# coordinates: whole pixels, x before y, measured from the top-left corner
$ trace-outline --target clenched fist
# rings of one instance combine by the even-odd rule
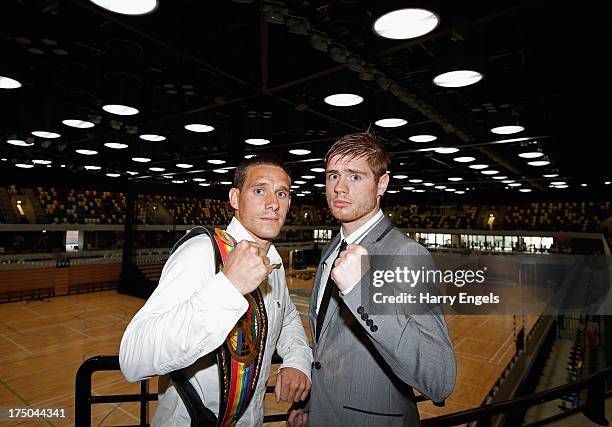
[[[365,247],[358,245],[350,244],[338,256],[331,271],[331,278],[333,279],[340,291],[344,291],[350,288],[359,282],[364,274],[369,270],[369,260],[367,257],[368,253]]]
[[[227,278],[238,290],[243,295],[250,293],[258,287],[272,270],[270,262],[263,249],[259,247],[256,243],[244,240],[239,242],[235,249],[227,255],[223,272]]]

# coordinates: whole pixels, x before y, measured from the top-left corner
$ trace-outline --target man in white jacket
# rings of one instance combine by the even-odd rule
[[[290,206],[290,172],[281,160],[272,156],[257,156],[243,163],[236,169],[233,186],[228,196],[236,214],[226,230],[238,243],[236,249],[228,254],[223,271],[215,274],[213,244],[205,234],[186,240],[170,257],[165,265],[157,288],[129,324],[122,338],[119,355],[121,369],[127,380],[132,382],[159,375],[159,402],[151,426],[187,426],[190,422],[189,414],[167,373],[182,369],[207,408],[219,416],[219,374],[214,351],[221,345],[248,307],[245,295],[260,287],[268,316],[268,331],[262,366],[253,398],[236,426],[258,426],[262,424],[264,399],[271,359],[275,349],[283,359],[277,378],[275,392],[277,401],[297,402],[305,399],[309,392],[312,355],[299,314],[289,297],[282,260],[271,241],[280,233]]]

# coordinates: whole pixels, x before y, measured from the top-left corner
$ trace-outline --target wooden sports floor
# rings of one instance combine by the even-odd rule
[[[51,419],[47,420],[15,421],[0,418],[0,425],[13,426],[39,425],[56,426],[74,425],[74,396],[76,371],[82,362],[93,355],[116,355],[123,330],[144,301],[137,298],[118,294],[113,291],[100,292],[52,298],[44,301],[20,302],[0,305],[0,405],[3,409],[27,406],[65,408],[68,420]],[[479,406],[514,353],[513,316],[466,316],[454,315],[446,317],[456,353],[458,366],[458,376],[455,391],[444,407],[438,408],[427,402],[419,403],[420,414],[424,418]],[[134,403],[93,405],[92,426],[138,424],[139,404]],[[119,372],[101,372],[94,374],[92,388],[96,395],[137,393],[140,387],[126,382]],[[312,280],[303,277],[288,277],[288,285],[300,313],[306,313]],[[288,405],[277,405],[270,394],[266,401],[266,414],[285,412]],[[527,333],[537,319],[533,316],[523,319]],[[151,380],[151,392],[157,392],[156,380]],[[271,376],[269,384],[274,384],[275,378]],[[152,403],[150,414],[152,414],[156,403]]]

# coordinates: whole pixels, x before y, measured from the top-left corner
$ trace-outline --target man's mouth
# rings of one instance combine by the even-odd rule
[[[333,206],[339,208],[341,208],[349,206],[351,203],[345,200],[334,200],[333,202]]]

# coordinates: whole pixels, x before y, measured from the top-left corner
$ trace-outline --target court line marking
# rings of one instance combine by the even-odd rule
[[[9,392],[25,405],[30,407],[31,405],[22,397],[6,383],[0,379],[0,384],[4,386]],[[42,418],[46,423],[53,427],[55,427],[55,424],[54,424],[45,418]]]
[[[30,355],[31,355],[34,353],[29,350],[11,339],[5,335],[3,334],[0,335],[1,336],[16,346],[24,351]]]
[[[93,340],[97,340],[97,338],[96,338],[84,333],[84,332],[78,330],[63,323],[60,323],[60,325],[70,330],[86,337]]]

